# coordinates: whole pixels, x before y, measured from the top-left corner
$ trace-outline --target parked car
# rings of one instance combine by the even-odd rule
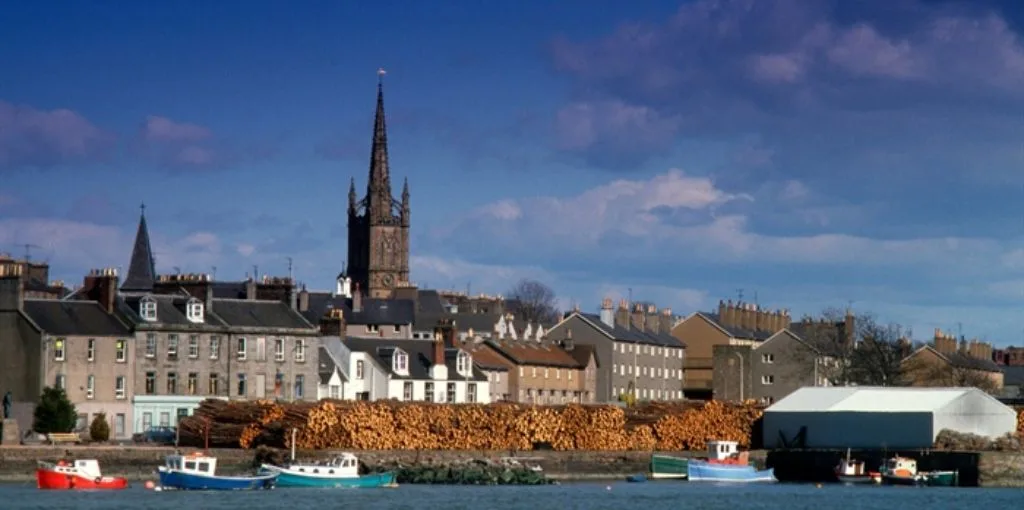
[[[177,432],[176,427],[164,426],[152,427],[140,434],[134,434],[133,439],[137,442],[148,443],[152,443],[160,445],[175,445],[177,437]]]

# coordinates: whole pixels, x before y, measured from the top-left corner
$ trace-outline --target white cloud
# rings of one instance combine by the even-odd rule
[[[237,253],[244,257],[250,257],[254,253],[256,249],[254,245],[250,244],[246,244],[237,244],[236,249]]]

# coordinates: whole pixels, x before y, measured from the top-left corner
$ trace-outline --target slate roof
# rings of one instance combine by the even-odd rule
[[[557,345],[545,345],[532,341],[494,341],[488,340],[485,344],[518,365],[546,366],[579,369],[580,365],[574,357]]]
[[[789,327],[785,328],[778,333],[788,332],[791,337],[822,355],[829,356],[843,356],[840,346],[836,343],[837,338],[825,337],[821,337],[816,335],[802,336],[809,331],[809,328],[801,327],[799,323],[794,323]]]
[[[597,360],[597,353],[593,346],[587,345],[573,345],[572,349],[567,351],[576,361],[584,369],[589,363],[592,356],[595,360],[595,363],[600,367],[600,364]]]
[[[572,314],[578,316],[611,337],[616,341],[629,343],[654,345],[677,348],[681,347],[685,348],[685,343],[679,340],[670,334],[660,332],[656,333],[644,330],[639,330],[635,328],[624,328],[618,325],[613,327],[602,322],[599,315],[579,312],[575,312]]]
[[[330,293],[314,292],[309,294],[309,306],[306,311],[301,312],[304,318],[314,324],[319,324],[321,318],[331,309],[343,309],[346,324],[361,325],[398,325],[411,324],[415,321],[414,304],[412,300],[363,298],[361,304],[361,310],[357,312],[352,311],[352,300],[341,296],[334,296]]]
[[[131,331],[128,326],[112,315],[107,313],[99,304],[93,301],[73,301],[41,299],[25,299],[24,304],[24,313],[47,334],[54,335],[112,336],[117,337],[123,337],[131,335]]]
[[[514,364],[493,350],[480,344],[467,344],[462,347],[472,354],[474,363],[483,370],[496,371],[503,371],[507,372]]]
[[[430,368],[433,364],[431,360],[433,353],[433,340],[398,340],[386,339],[347,337],[344,341],[345,345],[352,351],[364,352],[372,358],[395,379],[430,379]],[[392,373],[392,355],[396,347],[409,354],[409,376]],[[449,380],[460,380],[465,379],[456,372],[456,356],[458,349],[448,348],[445,353],[449,376]],[[468,380],[479,381],[486,381],[487,377],[474,363],[473,370],[473,376]]]
[[[1024,366],[1002,366],[1001,368],[1004,375],[1004,386],[1024,386]]]
[[[928,349],[942,359],[946,360],[951,366],[964,369],[991,372],[1003,372],[1005,367],[1001,367],[991,360],[976,358],[965,354],[958,351],[950,354],[939,352],[934,346],[926,344],[909,355],[904,360],[911,358],[924,349]]]
[[[186,305],[191,300],[191,296],[158,294],[148,295],[157,302],[157,321],[146,321],[140,317],[140,303],[145,294],[132,293],[119,295],[119,311],[134,324],[155,324],[180,327],[222,326],[226,325],[217,315],[204,308],[204,323],[194,323],[187,318]]]
[[[228,326],[239,327],[270,328],[310,329],[314,327],[287,304],[279,301],[242,300],[234,299],[213,299],[212,312]]]
[[[321,346],[318,350],[318,374],[321,386],[329,384],[331,378],[337,368],[337,365],[325,346]],[[343,371],[341,375],[343,381],[347,380]]]

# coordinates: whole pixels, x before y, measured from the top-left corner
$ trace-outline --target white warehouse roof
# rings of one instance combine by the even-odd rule
[[[780,411],[788,412],[799,411],[817,411],[822,412],[833,411],[862,412],[925,412],[941,410],[957,399],[972,392],[985,393],[975,388],[918,388],[896,387],[805,387],[797,390],[768,408],[765,412]]]
[[[985,392],[976,388],[841,387],[803,387],[766,409],[763,423],[764,445],[769,448],[784,446],[810,448],[930,448],[939,432],[944,429],[994,438],[1016,431],[1016,412]]]

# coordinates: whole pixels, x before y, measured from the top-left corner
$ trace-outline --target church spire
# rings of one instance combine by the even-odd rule
[[[121,291],[152,291],[156,280],[155,264],[150,242],[146,220],[144,213],[145,205],[140,205],[141,213],[137,232],[127,275],[121,287]]]
[[[367,197],[367,210],[371,218],[380,218],[391,217],[391,188],[387,147],[387,136],[383,96],[383,76],[386,72],[382,69],[378,69],[378,83],[377,100],[373,133]]]

